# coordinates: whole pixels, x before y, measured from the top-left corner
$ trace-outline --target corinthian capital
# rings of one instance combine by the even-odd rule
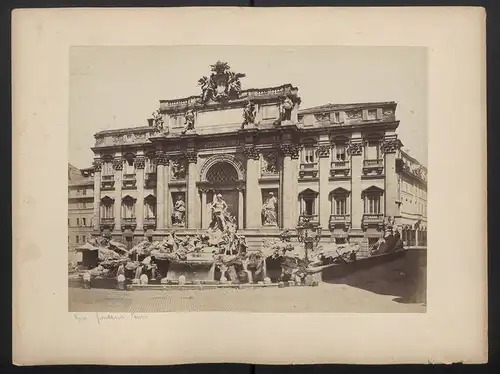
[[[102,163],[101,159],[95,159],[93,162],[94,173],[95,172],[100,172],[102,167]]]
[[[299,147],[298,145],[289,143],[290,144],[281,144],[280,148],[282,152],[285,156],[289,156],[293,159],[298,159],[299,157]]]
[[[164,152],[162,151],[157,151],[156,154],[156,159],[157,165],[166,165],[168,164],[168,160]]]
[[[245,155],[248,159],[253,159],[255,160],[259,159],[259,152],[254,145],[248,145],[244,147],[243,151]]]
[[[113,159],[113,168],[116,170],[122,170],[123,168],[123,159],[120,157]]]
[[[385,139],[382,143],[381,147],[381,151],[384,153],[394,153],[401,148],[402,144],[400,140],[396,138],[391,138],[393,139]]]
[[[187,151],[184,153],[184,157],[188,160],[189,163],[196,163],[197,161],[197,157],[198,155],[196,151],[195,151],[189,150],[191,151]]]
[[[330,156],[330,148],[332,148],[328,145],[320,145],[319,147],[318,145],[317,151],[318,157],[322,158],[326,158]]]
[[[145,165],[145,157],[141,156],[137,156],[135,160],[135,167],[138,169],[144,169]]]

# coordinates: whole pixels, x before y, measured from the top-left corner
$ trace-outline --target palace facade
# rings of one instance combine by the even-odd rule
[[[199,80],[201,94],[181,99],[161,100],[158,109],[148,121],[148,126],[104,131],[95,134],[93,191],[94,195],[94,235],[104,234],[126,240],[129,246],[140,240],[161,240],[168,232],[193,233],[207,228],[211,221],[211,205],[216,194],[221,194],[240,231],[244,234],[251,249],[261,247],[264,238],[277,237],[284,228],[294,231],[298,224],[306,220],[322,227],[322,241],[344,241],[348,233],[352,241],[359,241],[365,250],[383,234],[388,225],[398,227],[409,245],[424,244],[426,224],[426,168],[401,150],[402,144],[396,133],[399,123],[396,117],[397,104],[393,102],[379,102],[335,105],[331,104],[301,110],[298,88],[290,84],[270,88],[242,90],[239,80],[245,75],[231,72],[228,65],[220,62],[212,66],[212,74]]]

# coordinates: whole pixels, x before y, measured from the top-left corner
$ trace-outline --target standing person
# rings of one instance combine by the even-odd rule
[[[122,262],[119,266],[117,270],[117,278],[120,275],[124,275],[125,277],[125,262]]]

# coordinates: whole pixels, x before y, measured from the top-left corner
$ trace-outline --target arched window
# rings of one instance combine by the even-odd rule
[[[303,145],[301,155],[301,163],[306,164],[312,164],[316,163],[316,149],[317,141],[314,139],[306,139],[302,141]]]

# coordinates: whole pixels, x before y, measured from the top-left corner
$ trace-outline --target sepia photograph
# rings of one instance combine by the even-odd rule
[[[485,9],[460,7],[209,8],[166,8],[122,8],[20,9],[12,13],[13,223],[13,361],[18,365],[170,365],[199,363],[300,364],[392,364],[483,363],[488,361],[488,279],[487,268]],[[211,344],[223,334],[238,338],[238,344]],[[139,331],[147,331],[148,339],[137,339]]]
[[[72,46],[69,53],[68,248],[68,311],[73,312],[132,312],[139,313],[223,311],[281,313],[425,313],[427,302],[427,99],[427,47],[302,46]]]

